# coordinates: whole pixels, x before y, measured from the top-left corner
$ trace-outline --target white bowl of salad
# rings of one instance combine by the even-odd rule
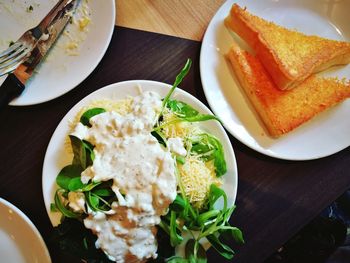
[[[190,69],[191,62],[189,59],[172,86],[154,81],[139,80],[116,83],[103,88],[89,95],[72,108],[62,120],[53,134],[46,153],[43,168],[43,195],[49,217],[54,227],[54,239],[62,250],[90,262],[206,262],[206,250],[211,244],[224,258],[231,259],[235,253],[225,242],[231,239],[243,243],[242,231],[228,223],[234,208],[237,189],[237,169],[235,157],[231,144],[218,118],[213,115],[207,107],[191,95],[177,87]]]

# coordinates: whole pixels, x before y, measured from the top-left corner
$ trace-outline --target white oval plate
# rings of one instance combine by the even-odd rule
[[[84,105],[89,105],[92,101],[104,98],[118,100],[126,98],[128,96],[135,96],[139,94],[139,86],[145,91],[151,90],[156,92],[165,97],[171,87],[167,84],[153,81],[141,80],[132,80],[109,85],[94,92],[83,99],[72,108],[61,121],[55,131],[49,143],[44,160],[42,181],[43,193],[46,208],[50,219],[53,225],[58,225],[60,217],[59,213],[52,213],[50,210],[50,205],[53,201],[54,194],[56,189],[55,179],[60,170],[65,166],[71,163],[73,157],[67,154],[65,150],[64,143],[70,131],[69,124]],[[199,124],[203,129],[208,131],[212,134],[219,138],[223,145],[227,167],[227,173],[223,176],[224,182],[222,187],[227,194],[230,203],[234,205],[237,191],[237,168],[235,156],[229,139],[222,126],[216,121],[206,121]],[[178,88],[177,88],[172,97],[185,102],[189,104],[202,113],[211,114],[211,111],[202,103],[197,99],[188,93]]]
[[[77,55],[68,55],[66,47],[69,42],[69,37],[65,35],[61,35],[44,60],[35,71],[37,71],[28,82],[24,91],[20,96],[13,100],[10,104],[18,106],[36,104],[48,101],[58,97],[68,92],[78,85],[94,70],[102,58],[106,51],[111,39],[115,23],[115,0],[80,0],[80,4],[77,11],[77,16],[81,15],[83,3],[87,5],[90,12],[90,17],[91,21],[87,28],[88,32],[81,32],[76,24],[68,24],[65,30],[71,32],[73,39],[79,43]],[[12,1],[8,0],[0,3],[0,52],[8,47],[10,41],[15,41],[28,29],[38,24],[41,20],[55,4],[58,0],[40,0]],[[26,9],[31,5],[34,11],[28,13]],[[5,77],[0,78],[0,84],[4,81]]]
[[[275,22],[283,26],[296,29],[307,34],[314,34],[324,37],[337,40],[350,41],[350,25],[347,12],[350,8],[350,1],[288,0],[279,1],[271,0],[250,1],[244,0],[229,0],[220,8],[210,23],[204,37],[200,55],[200,74],[205,95],[212,110],[222,121],[225,127],[233,136],[252,149],[269,156],[290,160],[306,160],[315,159],[331,155],[349,146],[350,142],[350,103],[349,99],[333,108],[323,112],[297,129],[277,139],[270,138],[258,116],[249,102],[235,77],[230,65],[225,58],[225,54],[229,51],[234,35],[224,26],[224,19],[228,14],[233,3],[237,3],[242,7],[247,6],[248,10],[254,14]],[[350,65],[325,72],[325,75],[350,78]]]
[[[28,263],[32,262],[41,263],[50,263],[51,261],[49,253],[45,244],[39,232],[35,226],[25,214],[16,207],[4,199],[0,198],[0,250],[1,262],[12,263]]]

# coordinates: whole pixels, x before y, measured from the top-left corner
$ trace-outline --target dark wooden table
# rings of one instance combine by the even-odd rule
[[[0,159],[0,196],[20,208],[37,226],[47,244],[54,262],[68,262],[49,241],[52,233],[52,228],[44,206],[42,191],[42,165],[48,143],[57,125],[70,108],[87,95],[103,86],[120,81],[135,79],[148,79],[172,83],[175,76],[189,56],[194,62],[191,72],[180,86],[207,104],[202,88],[199,73],[199,56],[201,43],[169,36],[118,27],[116,27],[109,49],[101,62],[93,73],[80,85],[65,95],[49,102],[34,106],[18,107],[9,106],[0,111],[0,138],[1,142]],[[299,162],[285,161],[267,157],[248,148],[231,136],[230,138],[237,158],[239,177],[237,208],[230,222],[242,229],[245,236],[246,244],[236,248],[235,262],[261,262],[320,212],[324,208],[350,187],[350,147],[329,157],[317,160]],[[210,249],[209,262],[225,262]]]

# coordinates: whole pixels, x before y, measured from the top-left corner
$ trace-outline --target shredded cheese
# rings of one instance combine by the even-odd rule
[[[176,123],[167,125],[164,126],[163,131],[164,135],[168,138],[173,138],[177,137],[184,138],[190,136],[193,132],[195,128],[195,126],[191,124],[193,123],[184,122],[180,122]],[[163,120],[161,124],[165,124],[174,121],[177,117],[175,114],[166,109],[165,109],[163,113]]]
[[[222,186],[222,181],[216,177],[215,168],[212,161],[204,162],[195,156],[188,156],[185,161],[184,165],[178,165],[179,174],[183,185],[186,196],[190,202],[192,204],[198,208],[202,207],[207,199],[211,184],[214,184],[218,186]]]

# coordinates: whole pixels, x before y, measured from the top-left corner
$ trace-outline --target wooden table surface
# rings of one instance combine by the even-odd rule
[[[0,136],[1,140],[0,161],[0,196],[17,206],[34,222],[46,242],[54,262],[75,262],[63,255],[51,241],[52,227],[45,210],[41,189],[42,167],[46,149],[53,132],[64,115],[80,100],[92,92],[108,84],[131,79],[148,79],[171,83],[187,57],[193,58],[193,68],[180,86],[206,104],[199,73],[199,57],[202,37],[205,27],[221,1],[207,1],[204,5],[209,11],[205,14],[197,6],[190,23],[201,21],[201,26],[188,30],[188,26],[180,26],[185,23],[181,17],[184,13],[192,13],[192,1],[179,1],[157,0],[153,1],[119,0],[117,4],[117,26],[106,54],[98,66],[86,80],[70,92],[56,99],[42,104],[24,107],[6,107],[0,111]],[[232,224],[236,225],[243,230],[246,242],[242,247],[231,243],[237,252],[234,262],[260,263],[319,213],[324,208],[350,187],[350,148],[328,157],[317,160],[296,162],[279,160],[262,155],[250,149],[231,136],[229,136],[235,152],[239,174],[238,190],[236,203],[237,208],[231,220]],[[209,262],[230,262],[220,259],[212,248],[209,252]],[[146,26],[149,17],[156,18]],[[197,1],[198,6],[203,1]],[[144,29],[145,31],[130,28]],[[145,32],[152,31],[159,33]]]
[[[137,29],[169,35],[199,41],[203,40],[202,39],[208,24],[218,9],[225,1],[223,0],[193,0],[189,1],[183,0],[116,0],[116,25],[131,28]]]

